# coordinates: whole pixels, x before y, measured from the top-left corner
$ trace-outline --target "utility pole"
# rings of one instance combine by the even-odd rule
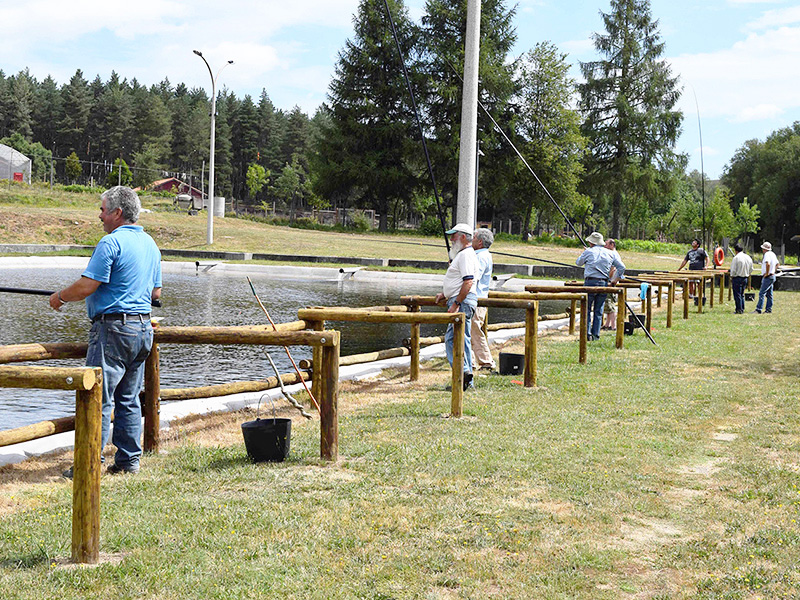
[[[467,0],[467,17],[462,98],[458,187],[456,214],[456,222],[466,223],[474,227],[476,206],[477,134],[478,86],[480,41],[480,21],[481,5],[480,0]]]

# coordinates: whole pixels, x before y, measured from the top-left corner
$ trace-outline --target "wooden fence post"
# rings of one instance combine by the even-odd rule
[[[71,557],[73,562],[96,564],[99,558],[100,488],[102,408],[102,371],[97,367],[96,371],[97,383],[89,390],[77,390],[76,396],[75,441],[73,475],[73,501]]]
[[[710,292],[709,296],[710,308],[714,307],[715,286],[716,282],[716,274],[713,274],[709,277],[710,281]]]
[[[623,287],[620,292],[617,292],[617,318],[615,347],[622,350],[624,342],[624,327],[626,315],[626,310],[627,290]]]
[[[145,362],[145,381],[143,449],[146,452],[158,453],[160,442],[160,358],[159,345],[154,342],[150,353]]]
[[[571,300],[571,305],[569,319],[569,334],[574,336],[575,328],[575,316],[577,305],[577,300]]]
[[[340,337],[339,331],[329,331],[333,344],[320,347],[321,353],[320,362],[315,364],[315,379],[318,364],[320,368],[319,380],[321,394],[314,396],[319,399],[320,409],[320,455],[323,460],[334,461],[338,460],[338,400],[339,378]]]
[[[667,316],[666,327],[671,329],[672,325],[672,318],[674,298],[674,290],[675,282],[671,281],[667,288]]]
[[[688,294],[689,287],[689,283],[687,279],[683,279],[681,282],[682,286],[683,306],[683,319],[688,321],[689,307],[689,292]]]
[[[420,323],[411,323],[410,344],[410,381],[418,381],[420,376]],[[411,312],[420,312],[420,306],[415,303],[411,305]]]
[[[721,306],[724,302],[725,280],[725,273],[720,273],[719,292],[719,299],[718,301]]]
[[[312,347],[312,383],[311,390],[314,398],[319,398],[321,389],[322,373],[322,348],[316,345]],[[309,328],[315,331],[324,331],[325,321],[307,321]]]
[[[701,275],[700,277],[698,297],[698,312],[699,314],[703,313],[705,294],[706,279],[705,275]]]
[[[465,321],[463,313],[458,313],[460,318],[453,323],[453,359],[451,381],[451,416],[460,418],[463,413],[463,386],[464,376],[465,328]]]
[[[647,286],[646,298],[643,301],[646,307],[646,320],[645,325],[648,332],[652,331],[652,292],[653,288],[652,284]]]
[[[586,364],[587,352],[588,317],[587,313],[588,309],[588,297],[584,294],[580,300],[580,315],[581,313],[579,331],[579,364]]]
[[[656,308],[660,308],[662,304],[662,285],[658,283],[657,290],[657,299]]]
[[[537,352],[538,330],[538,301],[534,301],[532,306],[526,310],[525,352],[524,383],[524,387],[535,387],[537,383]]]

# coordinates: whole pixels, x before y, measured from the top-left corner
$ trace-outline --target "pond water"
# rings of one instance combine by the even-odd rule
[[[221,326],[266,324],[267,320],[254,298],[244,275],[194,275],[171,273],[164,271],[163,308],[154,308],[153,315],[162,318],[162,324],[178,326],[199,325]],[[415,283],[412,290],[393,281],[383,284],[348,281],[288,281],[250,275],[260,297],[275,323],[297,320],[297,310],[306,306],[369,306],[399,303],[400,296],[411,294],[434,295],[441,287]],[[201,386],[235,381],[260,379],[274,375],[262,348],[247,346],[225,346],[168,344],[161,347],[161,384],[163,388]],[[59,314],[51,310],[46,297],[3,293],[0,297],[0,345],[29,343],[86,342],[89,326],[84,303],[68,304]],[[9,429],[48,419],[74,414],[74,393],[56,390],[37,390],[0,388],[0,430]],[[408,325],[370,324],[327,322],[326,327],[342,331],[342,356],[399,346],[410,333]],[[0,269],[1,286],[61,290],[80,276],[81,269]],[[525,320],[521,311],[492,309],[491,322]],[[273,348],[269,352],[282,374],[292,368],[283,349]],[[296,361],[312,357],[310,348],[294,347],[291,352]],[[445,326],[422,326],[422,336],[441,335]],[[74,366],[84,364],[79,359],[29,364]],[[563,303],[542,304],[541,312],[563,312]]]

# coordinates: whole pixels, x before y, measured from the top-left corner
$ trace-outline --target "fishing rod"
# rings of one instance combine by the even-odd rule
[[[289,350],[288,346],[284,346],[285,351],[300,380],[314,405],[319,413],[321,414],[321,410],[318,403],[305,381]],[[259,297],[250,278],[247,276],[247,280],[250,286],[252,292],[255,297],[257,302],[272,326],[274,331],[277,331],[277,327]],[[278,374],[278,379],[280,382],[280,377]]]
[[[33,295],[50,296],[57,292],[49,290],[32,289],[24,288],[0,287],[0,292],[5,293],[13,293]],[[161,301],[157,299],[151,299],[151,306],[158,307],[162,307]]]
[[[405,81],[408,89],[413,110],[418,127],[423,148],[426,159],[428,172],[431,179],[440,223],[444,237],[447,251],[449,258],[450,248],[449,240],[446,233],[447,229],[441,206],[439,195],[425,136],[410,80],[394,22],[388,3],[388,0],[384,0],[384,4],[399,57]]]

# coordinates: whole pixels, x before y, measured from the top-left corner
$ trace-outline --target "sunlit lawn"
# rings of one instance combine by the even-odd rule
[[[281,464],[248,464],[236,427],[250,415],[233,416],[229,431],[176,429],[168,454],[146,457],[140,475],[102,479],[101,550],[121,561],[87,569],[64,569],[60,560],[69,556],[71,485],[52,476],[16,491],[15,508],[0,516],[0,589],[4,598],[561,598],[592,599],[641,598],[800,598],[800,438],[797,373],[800,294],[778,293],[773,315],[733,315],[730,302],[665,329],[663,312],[654,320],[656,348],[640,334],[625,339],[626,349],[615,351],[611,334],[590,345],[588,365],[577,365],[577,341],[561,334],[541,340],[538,389],[524,390],[513,377],[489,376],[465,397],[465,417],[450,419],[444,361],[424,365],[420,384],[407,383],[407,372],[388,373],[381,380],[345,385],[341,397],[339,463],[320,463],[318,422],[294,425],[291,459]]]

